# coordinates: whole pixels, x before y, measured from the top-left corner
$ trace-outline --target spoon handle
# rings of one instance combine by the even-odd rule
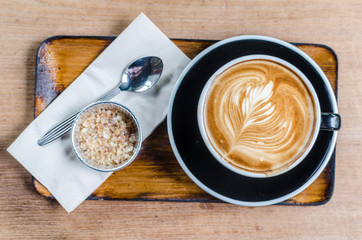
[[[115,88],[103,96],[97,100],[97,102],[100,101],[106,101],[111,99],[117,95],[121,92],[121,89],[118,87]]]
[[[60,137],[70,130],[71,129],[76,118],[81,111],[82,110],[80,110],[75,113],[71,115],[56,125],[43,135],[38,141],[38,145],[43,146],[51,142]],[[120,88],[118,87],[105,94],[95,102],[109,100],[121,92]]]

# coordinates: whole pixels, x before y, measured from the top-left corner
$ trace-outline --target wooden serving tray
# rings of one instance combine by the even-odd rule
[[[171,149],[167,133],[166,120],[143,143],[140,153],[131,165],[124,169],[114,172],[88,199],[146,200],[179,201],[222,202],[202,190],[187,176],[179,165]],[[67,36],[57,36],[45,40],[40,46],[37,54],[35,104],[35,117],[39,115],[45,107],[67,87],[112,41],[115,37],[89,37]],[[317,180],[301,193],[280,204],[299,205],[319,205],[328,202],[333,193],[335,162],[335,153],[329,163]],[[337,58],[333,50],[324,45],[306,44],[296,44],[296,46],[305,52],[316,61],[326,74],[337,96]],[[200,52],[215,42],[203,40],[172,40],[186,55],[192,59]],[[48,197],[52,197],[51,193],[35,179],[33,179],[34,186],[41,195]]]

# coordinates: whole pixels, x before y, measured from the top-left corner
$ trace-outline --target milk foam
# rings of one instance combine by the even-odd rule
[[[267,60],[250,60],[232,66],[217,76],[213,82],[206,97],[204,116],[207,135],[214,148],[226,161],[239,168],[254,172],[261,172],[270,171],[290,165],[305,151],[312,137],[315,121],[315,113],[313,101],[311,95],[301,79],[292,71],[278,63]]]

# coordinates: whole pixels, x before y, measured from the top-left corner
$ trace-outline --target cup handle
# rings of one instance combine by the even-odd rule
[[[322,113],[321,116],[321,124],[320,129],[322,130],[333,131],[337,131],[340,129],[341,125],[341,118],[339,114],[333,113]]]

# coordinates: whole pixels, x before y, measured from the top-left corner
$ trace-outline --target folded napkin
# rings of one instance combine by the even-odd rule
[[[47,107],[20,135],[7,150],[41,183],[46,187],[63,207],[69,212],[73,210],[107,179],[111,174],[90,169],[78,160],[72,151],[69,133],[45,146],[38,146],[37,141],[41,136],[57,123],[81,108],[91,103],[115,87],[120,83],[122,72],[131,61],[144,56],[158,56],[163,60],[164,69],[161,77],[155,86],[148,91],[140,93],[122,92],[111,100],[125,105],[132,111],[138,119],[142,128],[144,138],[150,135],[155,128],[162,122],[166,115],[170,95],[178,77],[189,62],[189,58],[160,31],[144,14],[140,14],[91,64],[70,86]]]

